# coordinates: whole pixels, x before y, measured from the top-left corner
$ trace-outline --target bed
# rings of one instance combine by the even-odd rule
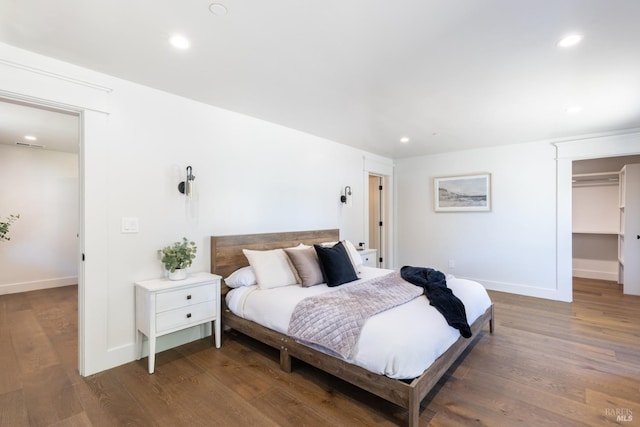
[[[279,315],[261,315],[259,308],[251,309],[251,301],[259,297],[260,293],[271,297],[261,300],[260,306],[267,304],[263,301],[285,301],[285,289],[280,288],[261,291],[247,287],[230,291],[225,298],[227,306],[223,311],[223,325],[258,340],[279,350],[281,370],[291,372],[291,358],[296,358],[407,409],[409,426],[419,425],[420,403],[438,381],[480,333],[486,324],[493,333],[493,306],[482,288],[484,295],[477,298],[484,301],[468,308],[467,315],[471,320],[472,339],[465,339],[458,334],[451,335],[451,328],[441,334],[444,340],[439,344],[442,348],[432,359],[426,352],[423,361],[417,360],[401,361],[403,354],[393,354],[393,363],[375,360],[379,352],[367,350],[365,342],[375,340],[372,330],[380,329],[398,310],[388,310],[371,318],[365,322],[353,359],[342,357],[324,349],[303,344],[291,337],[283,323],[290,315],[293,305],[281,310]],[[302,243],[308,245],[339,241],[339,229],[224,236],[211,236],[211,271],[226,278],[234,272],[250,264],[242,250],[259,251],[295,247]],[[388,272],[362,267],[360,277],[354,284],[377,277]],[[459,291],[464,293],[465,281],[447,277],[447,282],[457,295]],[[426,307],[429,302],[422,296],[404,304],[406,311],[410,305]],[[481,285],[470,287],[476,290],[459,298],[467,304],[476,298],[474,294]],[[295,301],[299,301],[305,289],[290,287],[289,291],[293,291]],[[310,287],[314,294],[328,292],[325,285]],[[230,290],[223,285],[223,294]]]

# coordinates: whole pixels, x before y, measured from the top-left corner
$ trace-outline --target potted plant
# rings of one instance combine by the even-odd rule
[[[197,249],[195,242],[191,241],[184,237],[181,242],[176,242],[172,245],[164,247],[161,251],[162,255],[161,261],[162,261],[167,271],[169,271],[169,278],[172,280],[181,280],[187,277],[186,269],[191,266],[192,262],[196,255]]]
[[[20,214],[16,215],[10,214],[4,221],[0,221],[0,241],[9,241],[11,237],[8,237],[9,229],[10,225],[16,220],[20,217]]]

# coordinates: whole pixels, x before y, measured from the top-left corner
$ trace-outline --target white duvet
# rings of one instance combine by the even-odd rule
[[[430,306],[426,296],[422,295],[407,303],[370,317],[363,326],[359,340],[353,352],[354,359],[348,361],[375,373],[398,379],[414,378],[420,375],[460,337],[459,331],[449,326],[444,318],[434,307]],[[306,288],[296,285],[262,290],[255,286],[243,287],[231,290],[226,297],[228,308],[236,315],[282,333],[287,334],[290,318],[297,303],[306,297],[336,290],[341,287],[331,288],[323,284]],[[492,305],[489,296],[483,286],[476,282],[448,275],[446,284],[460,300],[464,303],[468,321],[470,325]],[[389,273],[391,270],[380,269],[361,266],[361,278],[353,284]]]

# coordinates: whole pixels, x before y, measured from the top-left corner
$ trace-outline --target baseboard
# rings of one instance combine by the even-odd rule
[[[468,277],[459,277],[466,279],[475,281],[483,285],[488,290],[496,291],[527,296],[566,302],[571,302],[571,296],[565,295],[556,288],[544,288],[528,285],[510,283],[494,281]]]
[[[0,295],[17,293],[60,287],[72,285],[76,285],[78,282],[77,276],[73,276],[69,277],[64,277],[52,279],[18,283],[0,284]]]
[[[572,273],[574,277],[592,279],[611,281],[618,282],[618,274],[616,273],[583,269],[573,269]]]
[[[573,277],[612,281],[618,281],[618,275],[619,265],[617,260],[595,260],[589,259],[573,258],[572,273]]]
[[[137,350],[135,341],[112,347],[103,352],[96,352],[95,359],[91,365],[85,365],[85,372],[80,375],[87,376],[128,363],[135,361],[137,358]],[[211,322],[204,324],[195,326],[166,335],[161,336],[157,338],[156,347],[156,355],[165,350],[169,349],[211,336]],[[143,363],[146,369],[148,362],[148,340],[145,336],[142,342],[142,358],[146,359]]]

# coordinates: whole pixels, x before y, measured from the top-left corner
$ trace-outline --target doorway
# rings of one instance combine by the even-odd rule
[[[619,199],[619,172],[625,164],[640,163],[640,156],[623,156],[572,161],[572,213],[573,277],[614,281],[618,281],[618,237],[620,230]]]
[[[82,216],[80,187],[81,179],[80,149],[81,119],[79,112],[3,97],[0,100],[0,115],[3,124],[0,130],[0,175],[4,181],[19,184],[4,186],[0,196],[1,216],[8,214],[19,214],[20,218],[12,225],[11,244],[0,247],[0,264],[12,266],[0,275],[0,294],[16,293],[75,285],[80,289],[81,271],[79,235]]]
[[[388,190],[388,177],[374,174],[368,174],[368,231],[367,235],[368,245],[368,249],[376,249],[376,266],[384,269],[387,264],[387,253],[389,229]]]
[[[639,147],[640,133],[626,133],[599,137],[588,140],[573,140],[552,143],[556,149],[556,213],[557,217],[556,262],[556,286],[554,298],[561,301],[572,302],[573,259],[572,254],[572,164],[573,160],[581,160],[622,156],[640,155]]]
[[[602,280],[621,283],[619,262],[622,257],[620,253],[621,218],[620,211],[620,191],[619,174],[624,165],[640,163],[640,156],[621,156],[572,161],[573,188],[572,193],[572,229],[573,277]]]

